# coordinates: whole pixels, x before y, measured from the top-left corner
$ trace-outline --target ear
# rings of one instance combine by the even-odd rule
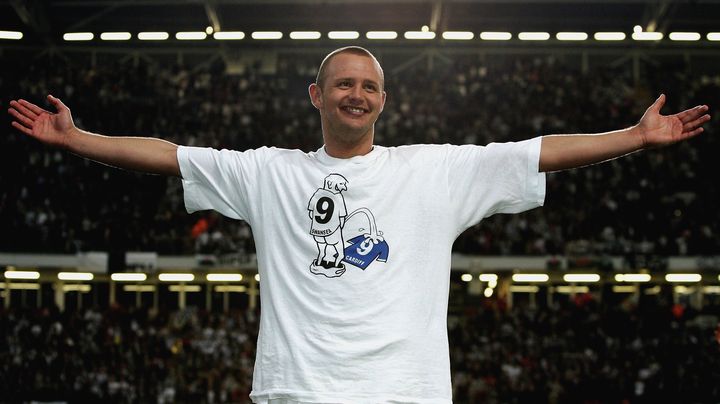
[[[383,89],[382,96],[382,101],[380,109],[380,111],[381,113],[384,109],[385,104],[386,100],[386,93]]]
[[[316,109],[321,109],[323,103],[322,98],[322,92],[320,88],[316,83],[311,83],[308,89],[311,101],[313,105]]]

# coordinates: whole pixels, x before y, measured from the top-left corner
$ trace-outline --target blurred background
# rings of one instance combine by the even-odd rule
[[[665,114],[706,103],[714,117],[700,137],[670,147],[636,154],[601,165],[548,175],[546,207],[518,215],[492,217],[462,234],[454,245],[449,322],[454,399],[456,403],[503,402],[719,402],[720,398],[718,310],[720,287],[718,116],[720,90],[720,1],[560,1],[540,0],[474,1],[158,0],[136,1],[102,0],[0,1],[0,104],[20,97],[43,106],[49,92],[69,105],[79,128],[108,135],[156,136],[181,144],[241,150],[268,145],[312,151],[322,146],[319,117],[306,95],[324,55],[336,48],[352,44],[366,47],[376,55],[385,69],[387,104],[376,126],[376,144],[390,146],[417,143],[483,144],[519,140],[554,133],[600,132],[633,125],[661,92],[667,95]],[[185,213],[180,180],[113,169],[42,145],[11,128],[9,115],[3,113],[0,152],[0,402],[248,402],[261,304],[252,232],[248,225],[209,212]]]

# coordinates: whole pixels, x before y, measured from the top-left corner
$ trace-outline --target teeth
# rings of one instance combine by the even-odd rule
[[[346,107],[347,110],[351,112],[358,113],[363,113],[364,111],[363,109],[359,108],[350,107]]]

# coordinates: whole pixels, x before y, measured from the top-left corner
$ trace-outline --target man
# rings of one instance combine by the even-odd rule
[[[384,77],[380,65],[371,53],[360,47],[345,47],[330,53],[321,64],[316,82],[309,86],[310,99],[320,113],[324,146],[315,152],[264,148],[242,152],[177,146],[159,139],[99,136],[75,128],[69,110],[58,98],[47,96],[58,112],[53,114],[23,100],[11,102],[12,126],[43,142],[104,163],[129,169],[182,177],[187,211],[214,209],[227,216],[245,220],[252,226],[257,248],[263,306],[251,398],[258,403],[383,403],[387,402],[448,403],[452,400],[446,323],[452,243],[461,232],[493,213],[517,213],[543,204],[545,191],[545,172],[585,166],[647,148],[666,145],[698,135],[710,118],[704,105],[665,117],[659,113],[666,99],[662,94],[647,110],[637,125],[626,129],[594,135],[568,135],[537,137],[523,142],[483,146],[419,145],[390,148],[374,145],[374,125],[385,105]],[[340,175],[348,186],[342,192],[343,204],[370,217],[369,242],[357,252],[366,254],[371,246],[385,244],[382,260],[363,262],[362,267],[348,253],[342,261],[346,271],[338,277],[318,276],[307,268],[309,262],[317,263],[319,241],[308,230],[308,203],[324,179],[333,174]],[[329,214],[330,204],[315,205],[323,221]],[[350,230],[350,215],[337,231]],[[356,223],[352,232],[367,232]]]

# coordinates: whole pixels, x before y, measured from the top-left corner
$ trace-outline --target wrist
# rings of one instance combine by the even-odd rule
[[[638,124],[636,124],[626,129],[628,133],[628,138],[632,139],[633,145],[634,150],[642,150],[648,147],[646,139],[643,132]]]
[[[66,131],[61,138],[59,146],[61,148],[73,152],[75,151],[78,138],[82,136],[82,131],[74,126]]]

